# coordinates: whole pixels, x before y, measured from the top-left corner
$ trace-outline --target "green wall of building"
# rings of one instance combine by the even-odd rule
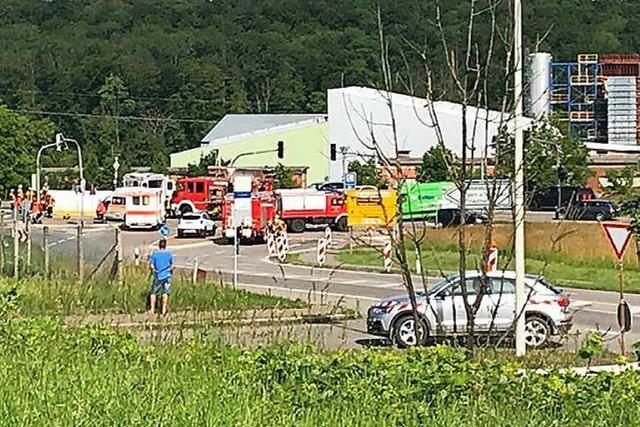
[[[216,148],[219,152],[220,158],[226,161],[231,160],[239,154],[253,151],[276,150],[278,140],[284,141],[284,159],[278,159],[276,152],[241,157],[234,165],[240,167],[260,167],[264,166],[273,167],[280,163],[286,166],[298,167],[307,165],[307,183],[323,181],[328,174],[329,154],[328,127],[327,123],[309,125],[276,133],[249,136],[245,139],[237,140],[213,146],[205,146],[171,154],[171,167],[178,168],[198,163],[201,157],[206,155]]]

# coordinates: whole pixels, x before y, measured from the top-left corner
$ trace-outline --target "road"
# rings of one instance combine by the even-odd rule
[[[369,305],[383,297],[404,292],[400,275],[358,271],[338,270],[277,263],[268,259],[265,245],[242,245],[238,261],[238,286],[252,291],[268,293],[306,300],[314,303],[331,304],[339,303],[357,309],[364,314]],[[616,309],[619,297],[617,293],[576,289],[565,289],[570,295],[575,312],[575,331],[581,333],[591,330],[607,331],[608,345],[612,348],[617,348],[617,332]],[[192,269],[197,258],[199,268],[222,275],[226,281],[231,282],[233,271],[233,246],[222,244],[213,239],[177,239],[173,233],[169,238],[169,248],[173,251],[180,267]],[[160,237],[157,232],[130,232],[122,232],[125,257],[131,262],[135,248],[139,248],[144,255],[152,251],[152,246]],[[115,232],[114,227],[99,226],[86,232],[89,237],[85,242],[85,252],[95,246],[95,251],[100,252],[114,240]],[[290,235],[290,248],[292,252],[314,251],[317,240],[323,233],[319,231],[309,231],[299,235]],[[373,338],[366,334],[364,320],[351,322],[341,332],[352,345]],[[69,251],[75,250],[74,235],[69,230],[53,231],[58,238],[49,238],[50,245],[67,245]],[[629,295],[625,298],[632,305],[633,321],[640,321],[640,295]],[[637,328],[627,335],[627,344],[640,340],[640,334]],[[347,234],[334,233],[334,239],[339,244],[347,244]],[[170,226],[175,233],[175,222],[171,221]],[[429,282],[434,284],[439,278],[430,278]],[[577,341],[568,345],[577,346]],[[420,278],[416,277],[416,283],[420,283]]]

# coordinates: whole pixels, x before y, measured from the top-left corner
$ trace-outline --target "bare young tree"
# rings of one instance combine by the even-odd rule
[[[466,320],[466,345],[471,351],[475,344],[475,319],[488,289],[483,261],[477,267],[484,273],[479,287],[472,296],[466,286],[466,272],[468,265],[468,249],[465,222],[467,216],[466,197],[473,174],[479,170],[486,179],[486,189],[489,199],[487,212],[489,219],[484,232],[484,246],[488,246],[492,239],[496,200],[504,196],[498,178],[488,173],[493,130],[506,129],[510,118],[509,85],[509,76],[511,72],[511,45],[508,30],[499,29],[498,18],[501,2],[497,0],[478,1],[472,0],[469,6],[465,42],[461,51],[451,48],[446,36],[442,19],[442,5],[436,1],[435,25],[439,31],[443,51],[446,57],[447,76],[455,92],[447,95],[459,102],[459,138],[462,142],[459,161],[452,161],[446,166],[459,194],[459,205],[460,225],[457,230],[457,239],[459,259],[458,273]],[[392,186],[398,193],[398,213],[403,206],[403,189],[407,183],[407,175],[402,166],[394,97],[397,85],[413,94],[415,90],[415,82],[408,78],[403,79],[391,64],[388,43],[386,39],[380,10],[377,11],[380,47],[381,82],[378,86],[379,92],[387,107],[392,144],[391,154],[383,149],[375,134],[373,121],[363,112],[360,119],[368,122],[370,135],[357,137],[365,148],[373,152],[382,168],[387,169],[393,177]],[[415,286],[408,260],[407,247],[414,246],[418,259],[422,257],[422,245],[426,236],[424,223],[420,228],[412,220],[407,228],[402,215],[397,215],[394,228],[387,232],[393,244],[394,257],[400,269],[403,282],[409,295],[415,324],[428,328],[419,312]],[[419,56],[426,80],[422,82],[425,104],[415,109],[426,109],[428,120],[422,120],[423,124],[435,133],[437,146],[445,148],[447,144],[436,104],[439,95],[434,86],[431,59],[427,50],[407,41],[407,45]],[[489,82],[497,68],[505,71],[504,91],[498,97],[489,97]],[[484,20],[490,29],[487,40],[482,45],[478,40],[477,20]],[[496,55],[496,48],[501,41],[505,55]],[[427,290],[427,275],[423,272],[421,277],[423,288]],[[497,113],[489,111],[490,101],[500,109]],[[422,341],[420,331],[416,337],[416,342]],[[407,68],[408,62],[403,54]]]

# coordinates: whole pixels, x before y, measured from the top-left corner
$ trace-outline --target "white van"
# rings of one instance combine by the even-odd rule
[[[158,229],[165,221],[165,213],[163,196],[162,191],[158,189],[137,188],[135,189],[129,189],[125,197],[125,204],[124,227],[134,229]]]

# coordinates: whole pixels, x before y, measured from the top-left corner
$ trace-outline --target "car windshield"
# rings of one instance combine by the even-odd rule
[[[428,287],[428,295],[434,295],[436,294],[449,285],[459,278],[457,274],[453,274],[445,278],[439,282],[432,286]]]
[[[531,276],[527,275],[527,278],[532,279],[536,282],[534,283],[539,283],[541,284],[552,291],[553,293],[557,295],[562,293],[562,291],[555,287],[550,283],[542,276]]]
[[[182,216],[183,219],[188,220],[196,220],[201,218],[201,214],[186,214]]]

